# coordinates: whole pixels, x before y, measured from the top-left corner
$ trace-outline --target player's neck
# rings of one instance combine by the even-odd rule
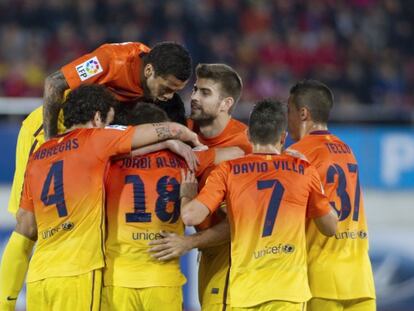
[[[215,119],[206,121],[196,121],[199,127],[200,132],[204,138],[210,138],[215,137],[219,135],[223,132],[231,118],[231,116],[226,113],[227,114],[219,114]]]
[[[95,126],[94,127],[91,121],[88,122],[84,124],[78,124],[74,125],[71,127],[65,130],[65,133],[72,131],[76,129],[87,128],[94,128]]]
[[[307,122],[309,123],[305,123],[302,129],[301,138],[315,131],[327,131],[328,129],[327,124],[321,123]]]
[[[257,144],[252,144],[253,148],[253,153],[270,154],[281,154],[281,150],[282,148],[281,144],[272,145],[272,144],[265,145]]]

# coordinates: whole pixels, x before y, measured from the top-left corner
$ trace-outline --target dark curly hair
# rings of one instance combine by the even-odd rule
[[[134,126],[149,123],[157,123],[170,121],[165,111],[154,104],[145,102],[137,102],[136,104],[128,105],[119,105],[123,107],[117,110],[113,123],[119,125],[130,125]]]
[[[186,126],[187,124],[185,113],[185,109],[184,104],[179,94],[175,93],[172,99],[162,102],[161,101],[156,103],[157,111],[161,110],[166,113],[168,118],[170,121],[179,123]],[[139,103],[133,103],[118,105],[115,110],[115,116],[113,124],[124,125],[132,125],[130,118],[134,116],[136,107],[137,104],[143,104],[143,102],[137,102]],[[151,121],[153,117],[149,116],[146,123],[163,122],[161,121]]]
[[[157,44],[151,49],[149,53],[143,56],[143,61],[144,67],[148,64],[152,65],[154,69],[155,76],[159,76],[164,77],[171,75],[182,81],[186,81],[190,78],[192,69],[192,60],[188,50],[181,45],[173,42],[162,42]]]
[[[109,111],[119,103],[112,94],[111,92],[101,85],[83,85],[70,92],[64,103],[63,109],[64,119],[64,127],[69,128],[78,124],[85,124],[93,119],[96,113],[99,112],[103,120],[106,120]]]

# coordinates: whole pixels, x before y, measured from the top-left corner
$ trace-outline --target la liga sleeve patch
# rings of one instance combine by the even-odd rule
[[[78,74],[81,81],[84,81],[104,71],[97,57],[96,56],[89,59],[77,66],[76,65],[76,70]]]

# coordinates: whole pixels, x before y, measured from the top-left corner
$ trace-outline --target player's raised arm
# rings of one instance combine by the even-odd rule
[[[196,171],[200,163],[198,158],[191,147],[185,143],[179,140],[168,140],[149,145],[132,150],[131,154],[127,155],[122,155],[112,158],[112,160],[119,160],[127,157],[131,157],[140,156],[155,152],[162,150],[167,149],[179,155],[184,158],[190,170]]]
[[[230,228],[227,217],[223,221],[209,228],[187,236],[181,236],[174,233],[166,232],[160,232],[162,238],[152,241],[148,244],[153,247],[149,250],[154,254],[152,256],[162,261],[172,260],[181,256],[195,248],[203,249],[224,244],[230,242]],[[198,174],[203,172],[209,165],[214,164],[240,157],[244,155],[243,150],[237,147],[226,147],[222,148],[213,148],[207,151],[196,152],[200,164],[198,168]],[[195,180],[189,183],[187,176],[183,174],[180,190],[183,206],[189,202],[197,195],[197,185]],[[213,153],[214,157],[207,155],[207,152]]]
[[[195,199],[193,199],[195,190],[198,187],[190,186],[196,184],[196,180],[194,174],[191,172],[187,172],[186,176],[183,176],[180,191],[180,197],[182,198],[181,205],[181,217],[185,225],[190,226],[198,225],[212,212],[216,211],[219,207],[221,202],[225,199],[227,188],[225,181],[229,170],[228,163],[226,162],[221,164],[211,172],[205,185]],[[189,186],[187,190],[184,190],[187,185]]]
[[[28,268],[29,262],[33,247],[37,238],[37,227],[35,217],[32,212],[20,208],[16,214],[17,222],[15,229],[11,236],[5,249],[3,255],[0,268],[0,310],[13,310],[18,296],[22,288]]]
[[[206,206],[197,200],[193,198],[195,198],[197,194],[198,184],[195,175],[192,171],[186,171],[188,172],[181,171],[182,179],[180,187],[181,209],[181,217],[185,225],[190,226],[198,225],[208,216],[210,212],[207,206]]]
[[[68,84],[64,76],[60,70],[53,73],[46,78],[45,83],[44,92],[43,115],[43,124],[44,128],[45,138],[47,140],[56,135],[57,135],[57,124],[58,116],[63,95],[65,90],[69,88]]]
[[[139,148],[151,144],[171,139],[175,139],[187,142],[194,146],[200,146],[202,145],[199,141],[197,134],[196,134],[186,127],[180,124],[171,122],[164,122],[160,123],[144,124],[135,127],[135,132],[132,139],[132,149]]]

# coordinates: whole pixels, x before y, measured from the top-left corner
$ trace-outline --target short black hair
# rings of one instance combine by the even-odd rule
[[[78,124],[85,124],[93,119],[96,113],[99,112],[102,119],[106,120],[109,110],[119,104],[111,92],[104,86],[94,84],[96,85],[83,85],[70,92],[65,101],[63,106],[64,122],[64,127],[69,128]]]
[[[313,121],[320,123],[327,123],[328,121],[330,112],[333,106],[334,100],[332,91],[323,83],[319,81],[315,80],[303,80],[296,83],[290,90],[290,94],[297,109],[298,108],[307,107],[309,110]]]
[[[232,97],[234,101],[233,106],[229,109],[230,114],[234,109],[241,95],[243,85],[242,80],[239,74],[231,67],[225,64],[216,63],[218,64],[198,64],[196,68],[196,74],[197,78],[209,79],[221,85],[221,97]]]
[[[250,115],[249,122],[249,135],[253,144],[276,144],[280,139],[282,132],[287,130],[287,106],[279,101],[270,99],[265,99],[256,103]]]
[[[129,110],[127,115],[125,119],[126,123],[120,125],[130,125],[134,126],[149,123],[157,123],[170,121],[165,111],[154,104],[145,102],[138,102]]]
[[[184,82],[190,78],[192,69],[192,60],[190,54],[186,48],[179,44],[172,42],[162,42],[157,44],[151,49],[149,53],[143,56],[143,60],[144,68],[147,64],[151,64],[153,67],[155,76],[159,76],[164,77],[171,75],[175,77],[179,80]]]
[[[185,114],[185,109],[184,104],[179,94],[175,93],[174,94],[173,98],[162,102],[160,101],[155,104],[150,105],[157,108],[157,111],[161,110],[169,121],[176,122],[181,124],[187,126],[187,122]],[[134,118],[136,108],[137,104],[142,104],[145,102],[139,102],[137,103],[123,103],[122,105],[118,105],[115,110],[115,116],[112,124],[123,125],[131,125],[130,117]],[[163,122],[161,121],[147,121],[146,123]],[[149,120],[153,117],[149,116]]]

